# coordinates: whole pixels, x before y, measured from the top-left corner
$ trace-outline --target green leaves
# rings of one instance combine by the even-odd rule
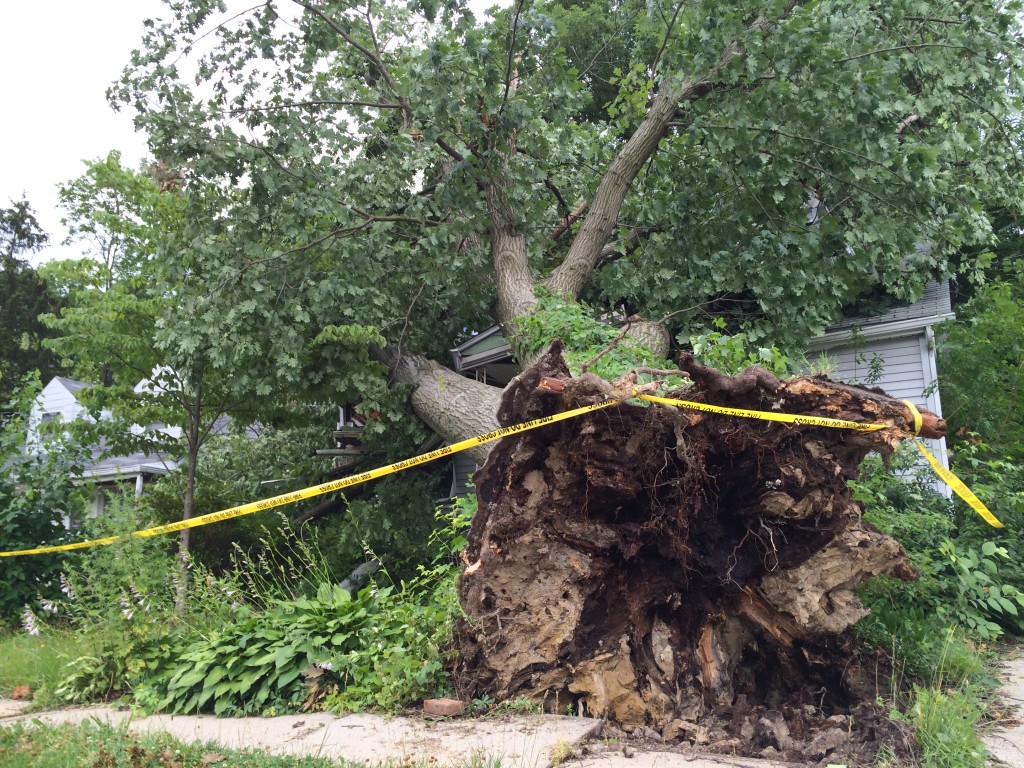
[[[178,713],[211,711],[218,715],[251,714],[297,710],[307,693],[302,673],[315,662],[323,662],[327,677],[337,679],[342,690],[334,701],[339,708],[357,702],[359,706],[392,710],[426,692],[436,690],[444,674],[439,652],[447,640],[449,610],[453,603],[453,584],[446,571],[441,582],[430,586],[447,597],[436,603],[437,595],[417,589],[396,594],[391,588],[367,588],[354,595],[325,583],[315,597],[276,601],[263,613],[238,612],[231,622],[203,637],[177,638],[178,646],[151,664],[137,693],[137,700],[153,709]]]
[[[337,590],[310,598],[276,602],[264,613],[239,612],[233,622],[206,636],[191,638],[152,668],[139,690],[140,699],[156,709],[180,713],[211,711],[219,715],[260,713],[297,709],[306,694],[301,674],[314,661],[332,653],[344,653],[353,648],[354,631],[372,619],[379,609],[379,601],[388,595],[387,590],[378,596],[366,590],[353,599]]]
[[[40,391],[39,382],[31,378],[15,389],[13,398],[1,406],[4,412],[0,420],[0,549],[7,551],[59,543],[68,537],[63,519],[80,519],[86,508],[87,490],[75,486],[72,479],[87,458],[87,452],[68,442],[62,434],[48,438],[45,452],[30,455],[24,449],[32,403]],[[36,603],[37,598],[54,599],[59,595],[58,575],[63,567],[63,559],[58,554],[38,557],[9,558],[0,574],[0,620],[13,622],[26,605]]]

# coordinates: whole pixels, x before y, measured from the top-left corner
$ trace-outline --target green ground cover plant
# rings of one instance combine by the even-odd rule
[[[439,525],[430,541],[436,559],[411,579],[389,583],[388,571],[354,594],[340,587],[315,538],[304,540],[283,522],[273,537],[260,538],[263,548],[253,555],[237,548],[231,557],[232,567],[221,576],[197,565],[187,613],[173,613],[173,584],[148,582],[147,568],[173,574],[175,565],[153,553],[152,563],[143,563],[144,550],[125,550],[123,567],[142,571],[136,578],[121,570],[108,582],[103,574],[102,559],[118,556],[117,546],[93,550],[92,569],[78,569],[67,579],[71,596],[62,607],[63,614],[80,630],[91,629],[97,644],[89,653],[76,658],[54,691],[64,701],[81,702],[127,694],[143,710],[182,713],[211,712],[220,715],[274,714],[301,709],[309,692],[306,672],[315,676],[326,707],[338,711],[364,709],[395,711],[408,704],[450,690],[447,670],[453,625],[458,609],[455,597],[456,552],[462,549],[475,501],[465,501],[438,512]]]

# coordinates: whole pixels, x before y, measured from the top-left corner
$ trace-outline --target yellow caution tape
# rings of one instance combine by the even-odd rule
[[[652,402],[686,408],[699,411],[733,416],[801,425],[818,426],[868,432],[886,429],[888,425],[862,423],[824,417],[791,414],[732,408],[647,395],[638,395],[639,398]]]
[[[612,405],[621,401],[614,399],[495,430],[412,458],[348,477],[182,521],[141,530],[127,535],[133,537],[147,537],[194,528],[258,512],[347,488],[447,456],[507,436],[516,434],[568,419]],[[12,551],[0,552],[0,557],[11,557],[74,550],[111,544],[126,537],[112,536],[67,544]]]
[[[938,476],[961,498],[989,524],[993,527],[1000,528],[1005,527],[962,481],[954,474],[940,464],[936,458],[916,439],[911,440],[924,456]]]
[[[505,437],[571,418],[615,404],[619,400],[612,399],[496,430],[408,459],[348,477],[182,521],[137,531],[127,535],[133,537],[147,537],[194,528],[270,509],[357,485]],[[824,417],[739,409],[642,394],[638,398],[651,402],[711,413],[807,426],[816,426],[868,432],[889,428],[889,425],[864,423]],[[945,468],[915,438],[914,442],[942,480],[993,527],[1004,527],[959,478]],[[111,544],[121,540],[123,536],[113,536],[67,544],[0,552],[0,558],[74,550]],[[916,435],[921,431],[922,415],[913,404],[905,400],[914,417]]]
[[[913,439],[914,444],[920,451],[936,473],[951,489],[989,524],[994,527],[998,528],[1005,527],[962,481],[940,463],[919,440]],[[923,422],[922,415],[916,406],[909,400],[901,401],[908,406],[914,418],[914,436],[919,436]]]
[[[921,414],[917,407],[909,400],[902,400],[903,403],[908,406],[912,414],[914,421],[914,429],[913,434],[915,437],[919,435],[923,424],[923,419]]]
[[[859,431],[872,431],[887,428],[887,425],[861,423],[815,416],[799,416],[771,412],[737,409],[647,395],[639,395],[639,399],[706,412],[749,418],[795,424],[848,429]],[[917,440],[913,439],[913,443],[922,453],[938,476],[991,526],[998,528],[1005,527],[958,477],[940,464],[936,458]],[[923,422],[922,415],[915,405],[907,400],[902,400],[910,408],[914,421],[914,436],[919,435]]]

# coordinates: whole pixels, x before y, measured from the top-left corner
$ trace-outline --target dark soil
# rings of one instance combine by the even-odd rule
[[[471,530],[459,595],[466,613],[458,672],[464,698],[531,696],[555,712],[574,711],[607,719],[611,725],[706,751],[775,757],[807,764],[848,751],[854,764],[881,739],[898,747],[906,739],[870,705],[874,690],[859,682],[847,629],[866,613],[852,589],[879,572],[913,578],[903,547],[865,522],[846,484],[868,451],[890,452],[905,435],[911,416],[905,405],[882,394],[808,377],[784,382],[757,368],[732,378],[684,359],[694,385],[677,394],[684,399],[737,408],[823,416],[890,426],[877,432],[864,432],[784,424],[626,402],[499,441],[476,477],[479,509]],[[506,389],[498,420],[509,425],[632,392],[630,380],[613,386],[592,376],[571,378],[557,346]]]

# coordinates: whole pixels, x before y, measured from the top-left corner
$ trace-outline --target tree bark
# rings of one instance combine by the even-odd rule
[[[463,624],[459,676],[463,696],[532,697],[558,712],[570,706],[583,713],[662,730],[731,706],[736,702],[810,704],[834,711],[853,699],[842,632],[867,613],[852,590],[865,579],[881,573],[914,578],[902,546],[866,524],[847,484],[868,451],[891,452],[912,425],[907,407],[885,396],[811,377],[782,382],[756,367],[732,378],[686,360],[696,384],[678,397],[736,408],[823,416],[890,425],[876,433],[783,424],[623,402],[585,416],[500,440],[476,477],[479,505],[469,538],[459,596],[467,616]],[[506,389],[498,416],[503,426],[605,399],[616,391],[594,376],[571,378],[557,346]],[[563,380],[561,393],[537,388],[544,377]]]
[[[553,292],[568,297],[578,297],[593,270],[599,262],[606,244],[619,221],[619,214],[626,195],[638,173],[654,154],[679,111],[686,102],[701,98],[711,93],[720,74],[737,58],[744,54],[745,40],[736,40],[726,46],[713,66],[706,71],[687,78],[675,79],[664,77],[658,82],[658,91],[639,126],[614,159],[603,176],[581,227],[562,263],[544,281],[544,285]],[[799,4],[798,0],[790,0],[776,20],[759,15],[747,28],[747,35],[769,32]]]
[[[498,427],[497,414],[502,390],[465,377],[421,355],[386,348],[375,350],[376,356],[388,367],[396,381],[415,385],[411,400],[415,414],[447,442],[451,443],[492,431]],[[466,451],[479,464],[484,464],[491,445],[482,445]]]
[[[506,331],[506,337],[521,353],[516,344],[514,326],[515,320],[528,314],[536,303],[533,277],[529,264],[526,240],[516,223],[514,214],[505,197],[502,178],[487,183],[486,194],[490,222],[489,231],[498,299],[498,321]]]
[[[202,441],[200,431],[203,400],[203,389],[201,381],[196,384],[194,396],[190,404],[187,436],[188,446],[185,487],[184,491],[182,520],[187,521],[193,517],[198,456]],[[175,601],[175,611],[180,614],[185,611],[187,595],[189,587],[189,577],[191,529],[186,528],[181,531],[179,550],[179,570]]]

